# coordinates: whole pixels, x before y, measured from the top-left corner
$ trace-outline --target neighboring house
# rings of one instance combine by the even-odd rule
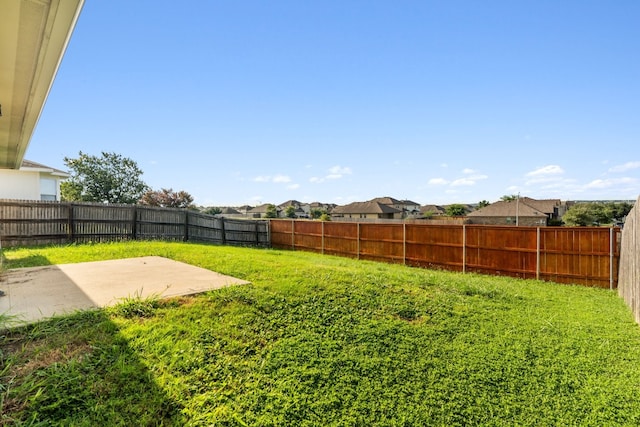
[[[404,218],[412,216],[415,217],[419,216],[421,205],[409,200],[400,200],[390,197],[380,197],[370,200],[370,202],[379,203],[384,205],[389,206],[402,212],[401,218]]]
[[[520,198],[515,200],[497,202],[472,212],[466,216],[472,224],[501,225],[540,226],[546,226],[548,222],[549,216],[539,208],[530,205],[532,199],[524,198]]]
[[[69,174],[63,171],[34,162],[23,159],[21,167],[17,170],[9,169],[0,169],[0,198],[5,199],[31,200],[54,201],[60,201],[60,183],[64,180],[69,177]]]
[[[520,202],[524,203],[539,210],[541,212],[547,215],[549,220],[561,220],[563,215],[567,210],[567,204],[562,202],[560,199],[542,199],[538,200],[525,197],[520,197]]]
[[[296,200],[290,200],[277,206],[279,215],[279,217],[286,217],[286,212],[288,207],[291,206],[294,208],[295,217],[300,218],[306,218],[309,216],[309,212],[302,208],[304,205],[300,202]]]
[[[248,211],[247,214],[249,217],[256,218],[266,218],[267,208],[273,204],[267,203],[253,208]],[[281,216],[280,211],[280,207],[279,209],[276,205],[277,218]]]
[[[244,218],[246,215],[231,207],[222,207],[220,213],[216,215],[220,217],[231,218]]]
[[[335,207],[331,213],[331,217],[336,219],[345,218],[374,219],[401,219],[403,216],[403,211],[394,207],[374,201],[369,201],[365,202],[356,202],[346,205]]]
[[[244,205],[242,206],[234,208],[240,213],[244,215],[247,215],[250,210],[254,208],[253,207],[248,205]]]
[[[220,215],[242,215],[242,213],[235,209],[231,207],[225,207],[221,209],[221,211]]]
[[[435,205],[425,205],[420,208],[420,216],[423,217],[430,218],[428,217],[433,217],[444,216],[445,214],[445,209],[443,206]]]
[[[333,209],[338,205],[334,204],[330,204],[318,202],[314,202],[307,204],[302,206],[302,207],[307,213],[310,217],[311,211],[315,210],[319,210],[326,213],[330,214]]]

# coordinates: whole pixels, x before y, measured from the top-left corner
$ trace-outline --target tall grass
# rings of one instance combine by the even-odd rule
[[[638,425],[640,421],[640,331],[623,302],[611,291],[541,282],[431,271],[306,253],[173,243],[138,242],[101,245],[5,250],[8,268],[149,255],[163,256],[248,280],[252,284],[227,288],[197,296],[165,300],[132,298],[108,310],[84,312],[9,331],[4,337],[2,382],[12,384],[4,393],[3,419],[7,423],[79,425],[324,425],[377,425],[381,426],[446,425]]]

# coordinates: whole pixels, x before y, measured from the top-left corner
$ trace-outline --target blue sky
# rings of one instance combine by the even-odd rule
[[[278,204],[291,199],[341,204],[387,196],[428,204],[492,202],[507,194],[568,200],[637,199],[640,187],[640,1],[549,0],[516,1],[410,0],[390,1],[210,0],[177,2],[158,0],[87,0],[25,158],[65,170],[63,158],[85,153],[115,152],[134,159],[144,172],[142,179],[154,189],[169,188],[190,192],[200,206]]]

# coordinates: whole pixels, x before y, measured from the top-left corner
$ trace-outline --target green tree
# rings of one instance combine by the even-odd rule
[[[629,213],[633,207],[632,203],[624,202],[614,203],[611,204],[612,217],[614,221],[623,221],[624,219]]]
[[[626,202],[619,203],[617,202],[586,202],[573,205],[563,216],[562,219],[566,225],[575,226],[608,225],[618,221],[622,221],[632,208],[632,205]]]
[[[480,209],[490,205],[490,202],[486,200],[481,200],[483,201],[478,202],[478,209]]]
[[[589,202],[585,203],[579,203],[574,205],[563,215],[562,219],[566,225],[603,225],[612,224],[618,221],[622,221],[629,213],[633,207],[630,203],[624,202]]]
[[[594,225],[608,224],[612,222],[613,218],[613,213],[610,204],[598,203],[591,203],[590,206],[591,211],[594,218]]]
[[[315,208],[310,210],[310,218],[313,219],[319,219],[322,215],[326,213],[327,212],[323,210],[318,208]]]
[[[61,184],[61,190],[62,200],[109,203],[136,204],[149,188],[141,179],[142,171],[135,161],[115,153],[102,152],[100,157],[86,154],[80,151],[78,158],[64,157],[65,164],[70,170],[70,177]]]
[[[320,215],[319,220],[322,221],[331,221],[331,216],[326,212],[324,212]]]
[[[446,207],[445,211],[445,215],[453,217],[466,215],[467,211],[465,206],[461,204],[451,204]]]
[[[277,218],[277,210],[276,206],[272,204],[268,204],[266,208],[265,214],[265,218]]]
[[[218,207],[209,207],[202,209],[202,213],[209,215],[217,215],[222,213],[222,209]]]
[[[174,191],[171,189],[162,189],[157,191],[150,190],[143,194],[139,202],[143,205],[164,207],[173,208],[193,208],[193,197],[185,191]]]
[[[569,208],[562,218],[565,224],[569,226],[589,226],[593,225],[596,221],[596,215],[591,203],[578,203]]]
[[[513,195],[505,195],[500,198],[501,201],[514,201],[518,199],[519,197],[519,195],[515,194],[516,195],[512,194]]]
[[[290,205],[285,208],[285,216],[288,218],[296,218],[296,210],[294,206]]]

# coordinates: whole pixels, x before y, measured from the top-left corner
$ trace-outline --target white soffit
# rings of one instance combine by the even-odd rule
[[[0,118],[0,168],[18,169],[22,161],[52,85],[57,71],[85,0],[1,0],[0,7],[0,103],[2,116]]]

